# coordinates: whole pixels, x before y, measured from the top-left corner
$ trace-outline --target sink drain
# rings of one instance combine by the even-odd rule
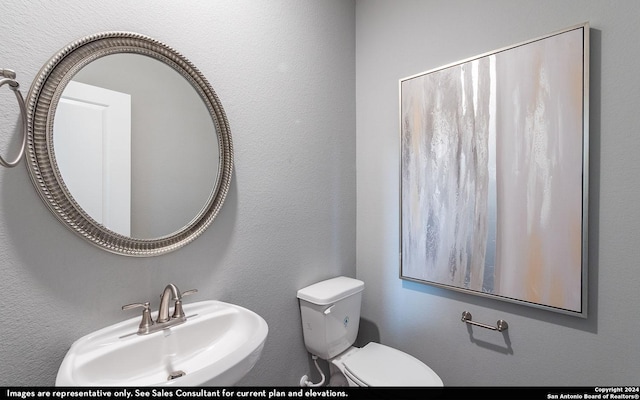
[[[180,370],[179,371],[175,371],[170,373],[167,379],[168,381],[173,380],[183,376],[187,374],[184,371]]]

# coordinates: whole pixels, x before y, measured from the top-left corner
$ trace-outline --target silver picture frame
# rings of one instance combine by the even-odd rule
[[[399,80],[400,182],[400,278],[466,293],[539,308],[583,318],[587,318],[589,151],[589,23],[583,23],[550,34],[413,75]]]

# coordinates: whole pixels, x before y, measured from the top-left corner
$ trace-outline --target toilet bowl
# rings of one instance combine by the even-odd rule
[[[435,386],[443,386],[442,380],[431,368],[414,357],[397,349],[374,342],[370,342],[362,348],[352,347],[343,353],[330,360],[331,379],[329,385],[334,386]],[[333,373],[339,370],[340,374]]]
[[[361,300],[364,282],[346,277],[337,277],[317,283],[299,290],[297,295],[299,299],[305,346],[310,353],[329,362],[331,376],[329,380],[329,386],[443,386],[442,380],[431,368],[416,358],[399,350],[372,341],[361,348],[352,346],[355,341],[359,326]]]

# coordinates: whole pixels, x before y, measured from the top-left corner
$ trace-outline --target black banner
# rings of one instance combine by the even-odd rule
[[[247,387],[220,388],[216,387],[176,387],[160,388],[111,387],[107,388],[35,387],[4,387],[0,393],[4,398],[13,399],[136,399],[265,399],[270,400],[285,399],[328,400],[351,399],[365,399],[369,400],[380,399],[470,399],[481,398],[504,399],[585,400],[597,399],[602,400],[640,400],[640,392],[637,386],[604,386],[600,387],[455,387],[433,388],[357,388],[347,387],[343,388]]]

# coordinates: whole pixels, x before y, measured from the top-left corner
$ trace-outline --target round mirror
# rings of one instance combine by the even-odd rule
[[[118,254],[141,256],[159,255],[187,244],[203,232],[214,219],[225,198],[231,178],[233,156],[230,132],[224,111],[215,93],[201,73],[184,57],[166,45],[142,35],[124,32],[107,32],[86,37],[64,48],[44,66],[29,92],[28,127],[28,170],[38,192],[49,208],[67,227],[99,247]]]

